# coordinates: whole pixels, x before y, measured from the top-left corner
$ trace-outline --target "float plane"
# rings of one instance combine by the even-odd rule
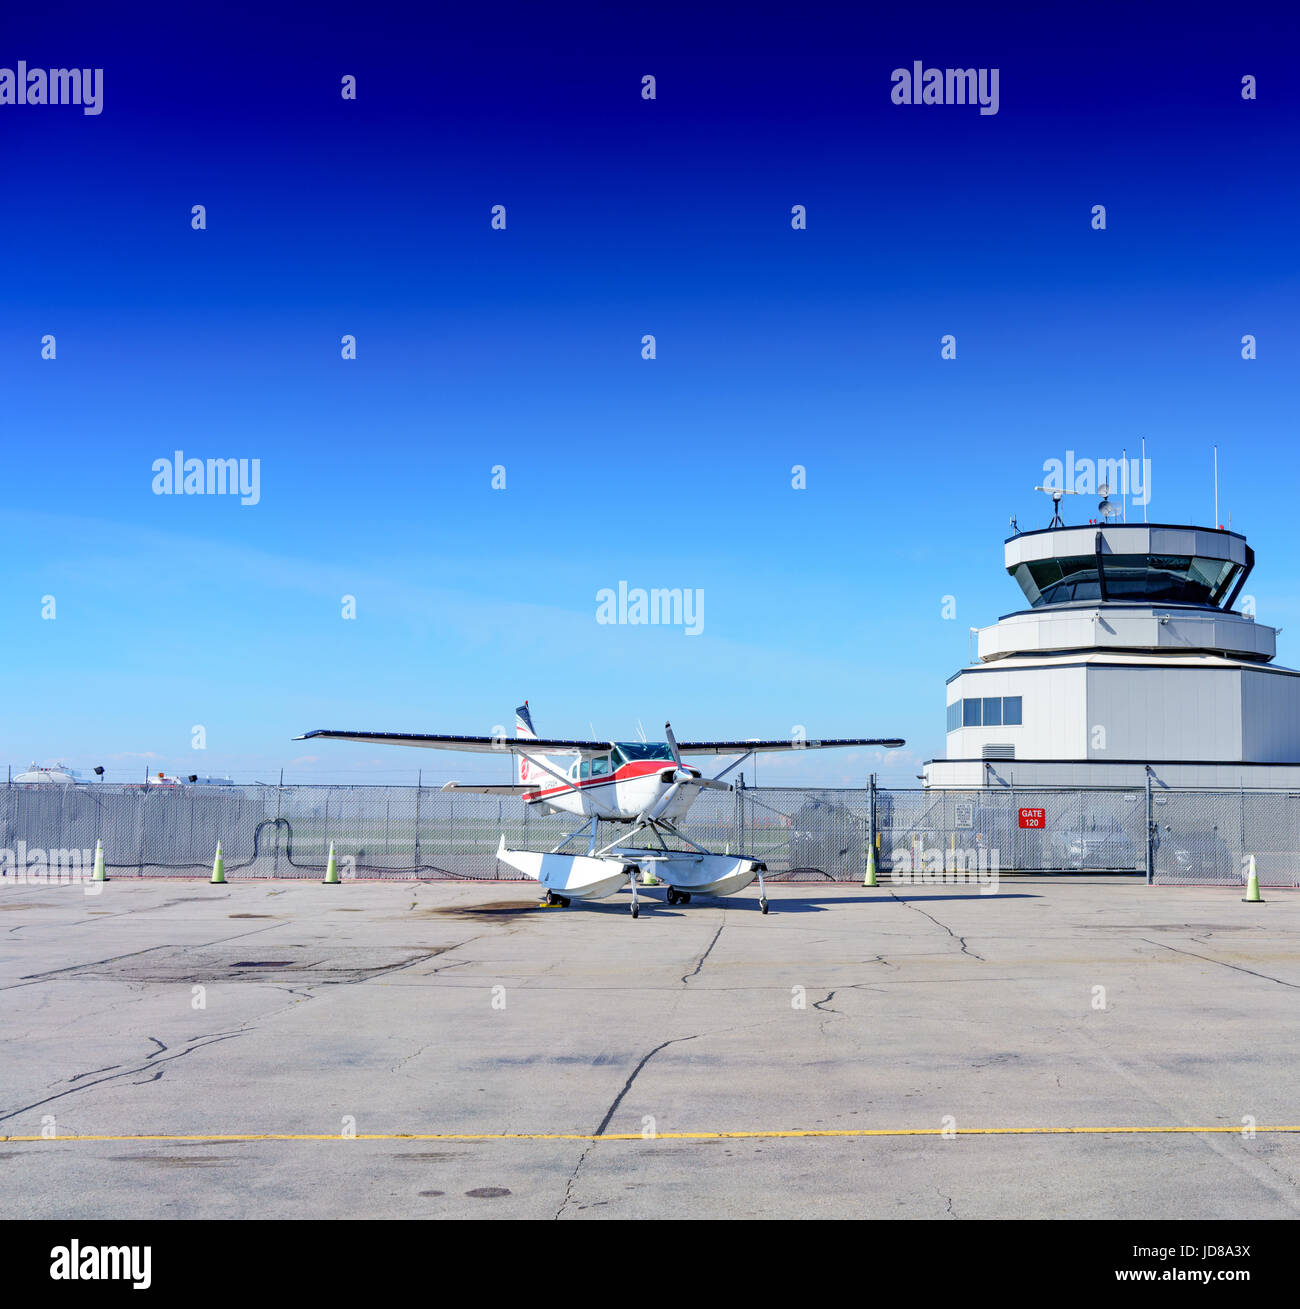
[[[517,796],[548,813],[568,812],[583,818],[584,823],[549,852],[509,851],[503,833],[496,857],[546,887],[546,904],[566,906],[572,901],[604,898],[629,884],[632,916],[638,917],[637,873],[652,871],[666,885],[668,903],[689,903],[692,894],[729,895],[758,880],[761,912],[768,913],[761,861],[750,857],[711,853],[687,838],[677,827],[703,790],[733,790],[723,777],[757,752],[874,746],[894,749],[906,744],[900,738],[875,738],[677,741],[667,722],[664,742],[621,742],[538,737],[526,702],[516,710],[516,736],[475,736],[315,730],[293,739],[332,739],[365,743],[515,755],[517,782],[502,785],[446,783],[442,789],[461,793]],[[739,756],[712,778],[683,761],[683,756]],[[628,825],[628,831],[597,849],[599,821]],[[584,832],[590,838],[586,855],[563,853],[564,846]],[[685,849],[670,849],[664,836],[675,838]],[[633,844],[643,834],[658,846]]]

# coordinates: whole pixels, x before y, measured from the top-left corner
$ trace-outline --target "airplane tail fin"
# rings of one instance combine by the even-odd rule
[[[516,708],[516,737],[522,740],[534,740],[536,736],[527,699],[523,704]],[[536,766],[522,756],[516,756],[516,783],[525,784],[539,781],[545,775]]]

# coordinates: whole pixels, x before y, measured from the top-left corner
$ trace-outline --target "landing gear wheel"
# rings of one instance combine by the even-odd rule
[[[566,897],[557,897],[557,903],[562,907],[568,908],[572,901]]]
[[[677,904],[679,899],[682,898],[674,888],[668,887],[666,894],[666,900],[669,905],[673,905]]]
[[[687,892],[679,893],[679,898],[682,903],[690,903],[691,899],[691,893]]]
[[[639,906],[634,902],[631,907],[631,915],[633,919],[639,918]]]
[[[562,902],[557,898],[549,888],[546,892],[544,904],[548,907],[554,907]]]
[[[769,912],[769,903],[765,897],[760,899],[760,905],[761,913],[765,915]]]

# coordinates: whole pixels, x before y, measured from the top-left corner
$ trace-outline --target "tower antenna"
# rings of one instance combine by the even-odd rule
[[[1050,494],[1053,500],[1054,512],[1053,517],[1049,525],[1049,529],[1065,526],[1060,513],[1060,503],[1063,495],[1073,495],[1082,494],[1082,492],[1044,486],[1036,486],[1034,490]]]
[[[1213,448],[1213,465],[1214,495],[1214,522],[1217,530],[1219,526],[1218,477],[1217,450],[1217,443]]]

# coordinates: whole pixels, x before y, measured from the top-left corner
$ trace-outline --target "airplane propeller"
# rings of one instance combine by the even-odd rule
[[[673,776],[674,788],[683,783],[689,783],[703,788],[729,791],[733,789],[731,785],[712,779],[706,779],[697,775],[696,771],[689,769],[683,764],[679,748],[670,723],[665,722],[665,738],[677,767]]]

